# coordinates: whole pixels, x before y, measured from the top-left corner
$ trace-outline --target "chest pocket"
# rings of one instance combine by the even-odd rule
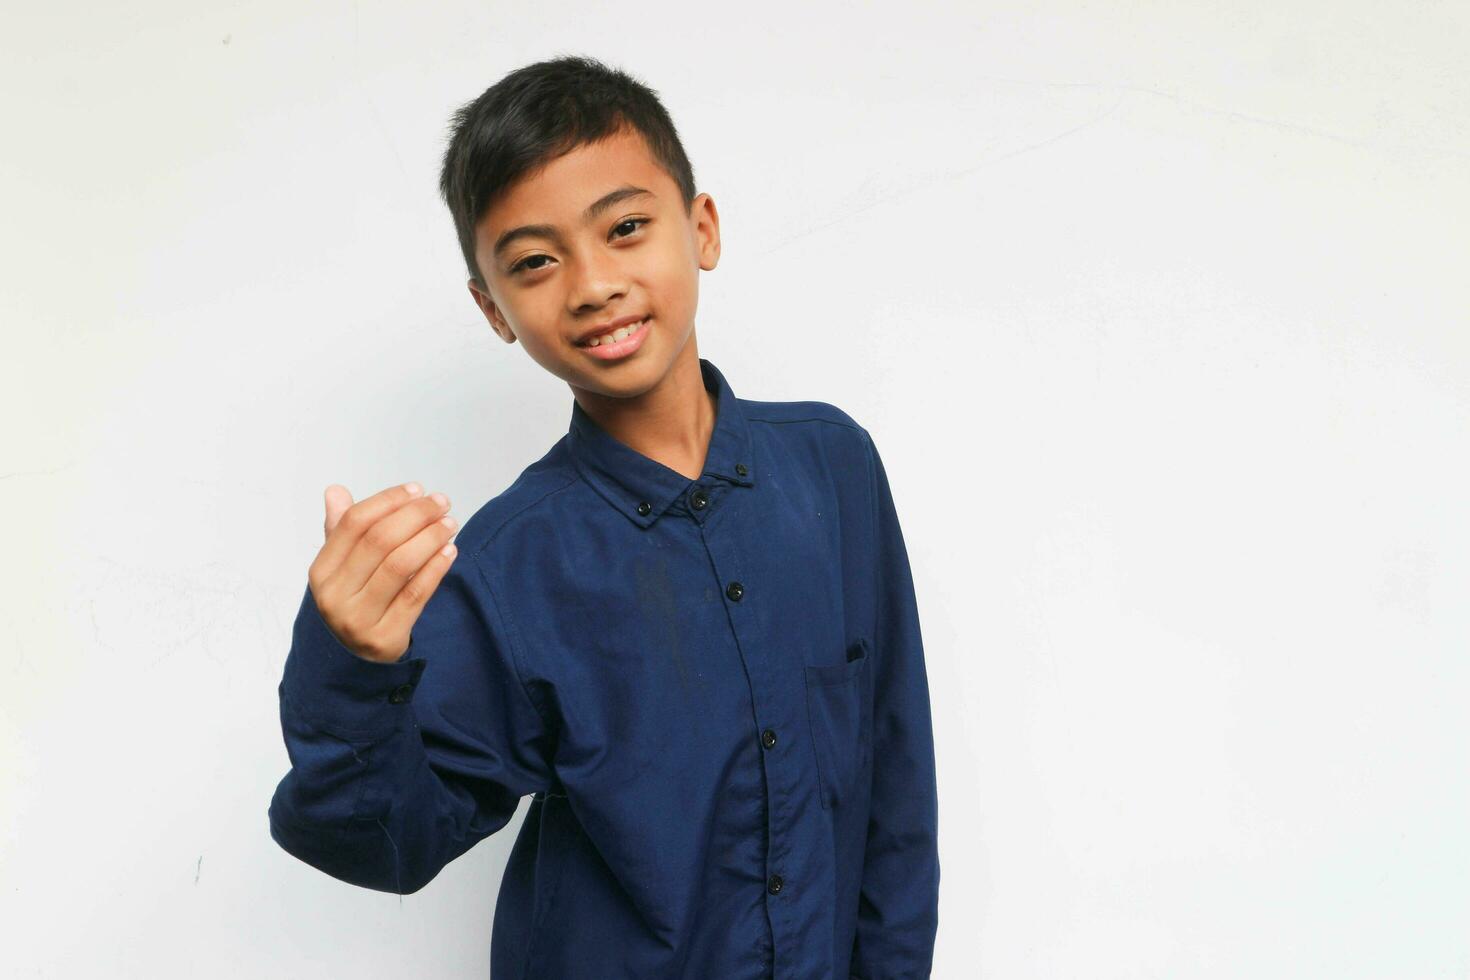
[[[819,795],[823,809],[830,809],[850,798],[857,789],[860,776],[868,771],[871,753],[871,686],[868,679],[870,646],[866,638],[860,638],[847,647],[847,662],[834,665],[806,665],[805,670],[806,698],[819,779]]]

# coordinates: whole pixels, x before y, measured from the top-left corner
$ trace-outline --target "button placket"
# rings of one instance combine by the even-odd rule
[[[768,862],[780,862],[788,856],[789,843],[785,838],[785,829],[777,819],[778,807],[767,807],[767,818]],[[740,579],[732,578],[726,582],[725,593],[731,603],[741,603],[745,595],[745,585]],[[765,727],[760,729],[759,739],[764,750],[771,750],[779,743],[775,728]],[[770,896],[778,896],[785,887],[784,877],[778,873],[770,873],[767,879],[767,891]],[[730,555],[718,553],[724,549],[711,550],[717,570],[732,567],[739,564],[729,562]],[[740,623],[746,614],[731,611],[732,624],[735,628],[738,642],[742,643]],[[756,696],[761,699],[763,693],[757,689]],[[767,760],[765,764],[769,766],[773,760]],[[690,497],[692,510],[693,493]],[[707,548],[710,542],[706,537]],[[698,522],[702,517],[696,516]]]

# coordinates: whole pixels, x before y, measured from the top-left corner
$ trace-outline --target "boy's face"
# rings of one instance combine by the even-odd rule
[[[720,251],[717,213],[710,195],[700,194],[686,214],[676,183],[651,157],[639,132],[626,129],[599,143],[579,146],[521,180],[483,216],[476,228],[476,262],[489,290],[469,280],[470,292],[496,332],[509,344],[519,340],[536,363],[573,386],[616,398],[643,394],[665,377],[694,330],[699,271],[715,269]],[[650,316],[641,345],[629,355],[602,359],[577,342],[592,328],[629,315]],[[623,197],[589,219],[583,212],[611,192],[635,187],[649,192]],[[504,240],[507,232],[529,225],[546,225],[552,229]]]

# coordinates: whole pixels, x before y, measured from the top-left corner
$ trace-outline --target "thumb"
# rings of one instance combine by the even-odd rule
[[[324,538],[329,535],[336,526],[347,509],[353,505],[354,501],[350,492],[344,487],[336,483],[327,487],[324,493],[324,500],[326,512],[324,526]]]

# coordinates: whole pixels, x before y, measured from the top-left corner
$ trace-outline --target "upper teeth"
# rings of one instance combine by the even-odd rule
[[[607,334],[592,338],[586,342],[586,346],[595,346],[612,343],[623,339],[639,327],[643,321],[639,321],[627,326],[621,327]]]

